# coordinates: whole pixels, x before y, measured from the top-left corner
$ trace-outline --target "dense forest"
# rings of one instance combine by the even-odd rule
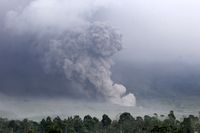
[[[19,120],[9,120],[4,118],[0,118],[0,133],[200,133],[200,118],[193,115],[190,115],[179,120],[175,116],[173,111],[169,111],[171,112],[167,116],[155,114],[152,116],[145,115],[144,117],[138,117],[134,118],[130,113],[125,112],[121,114],[117,120],[111,120],[108,115],[104,114],[101,120],[95,117],[91,117],[90,115],[86,115],[83,119],[78,115],[64,119],[62,119],[58,116],[54,118],[48,117],[44,119],[43,118],[40,122],[36,122],[31,120],[25,119],[21,121]]]

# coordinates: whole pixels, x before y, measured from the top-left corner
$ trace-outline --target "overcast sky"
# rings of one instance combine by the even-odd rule
[[[117,99],[119,103],[134,105],[136,97],[136,107],[145,106],[148,102],[148,98],[154,101],[159,101],[159,106],[161,98],[168,105],[174,102],[173,107],[180,108],[186,103],[192,106],[191,103],[197,99],[200,94],[200,86],[199,82],[200,78],[199,66],[200,50],[200,42],[199,38],[200,32],[200,2],[197,0],[169,0],[167,1],[153,0],[85,0],[33,0],[0,0],[0,88],[1,98],[5,100],[13,96],[15,100],[21,97],[31,100],[32,105],[35,97],[43,100],[43,102],[50,97],[75,100],[80,99],[87,101],[95,101],[100,102],[113,101],[113,97]],[[96,77],[107,80],[99,80],[104,83],[99,88],[112,88],[108,97],[105,93],[110,89],[100,89],[90,89],[99,83],[91,79],[91,75],[85,75],[78,69],[80,64],[86,72],[88,67],[84,61],[79,64],[75,64],[72,68],[67,65],[66,59],[63,61],[65,65],[57,67],[55,71],[51,69],[47,71],[47,67],[51,67],[51,63],[56,64],[62,63],[61,57],[69,58],[69,53],[58,48],[55,55],[50,49],[45,49],[46,45],[40,44],[55,41],[52,45],[66,42],[66,40],[59,42],[64,36],[68,36],[67,31],[72,31],[76,34],[82,33],[89,25],[95,22],[105,23],[112,27],[115,31],[107,34],[122,34],[122,45],[123,49],[118,52],[118,46],[108,46],[105,53],[102,51],[95,53],[95,59],[99,60],[100,65],[106,70],[105,75]],[[9,103],[0,103],[0,110],[7,110]],[[78,77],[73,74],[69,74],[70,68],[82,76]],[[84,59],[94,60],[88,52],[81,55],[87,55]],[[19,104],[23,106],[21,98],[15,105]],[[98,74],[100,68],[94,70]],[[107,53],[114,54],[108,57]],[[44,60],[49,62],[44,65]],[[77,55],[72,54],[71,58]],[[88,48],[90,52],[93,48]],[[82,80],[86,78],[90,81]],[[111,71],[108,69],[111,65]],[[60,46],[67,48],[72,47]],[[113,63],[109,62],[113,59]],[[77,70],[73,68],[77,66]],[[117,83],[115,87],[114,83]]]

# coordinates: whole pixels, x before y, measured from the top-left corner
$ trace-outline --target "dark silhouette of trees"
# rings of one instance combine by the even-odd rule
[[[52,129],[47,132],[49,133],[61,133],[61,131],[54,129]]]
[[[111,119],[107,116],[109,115],[104,114],[102,117],[101,124],[102,122],[102,126],[106,128],[110,125],[111,125]]]
[[[52,118],[48,116],[46,119],[43,119],[39,122],[32,121],[27,119],[21,120],[23,121],[17,120],[11,120],[0,118],[0,133],[196,133],[200,132],[200,120],[199,116],[189,115],[188,117],[184,117],[181,121],[177,119],[173,111],[171,110],[167,116],[155,114],[151,116],[147,115],[143,117],[137,116],[139,117],[134,118],[130,113],[126,112],[122,113],[117,120],[111,120],[108,115],[104,114],[100,122],[98,118],[87,115],[82,119],[81,117],[77,115],[72,117],[68,117],[67,119],[62,119],[59,117]]]

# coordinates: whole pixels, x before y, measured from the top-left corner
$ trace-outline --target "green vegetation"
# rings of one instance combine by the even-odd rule
[[[77,115],[73,117],[69,117],[63,120],[59,117],[52,118],[50,117],[43,119],[39,122],[32,121],[27,119],[21,121],[17,120],[11,120],[0,118],[0,133],[200,133],[200,118],[192,115],[185,117],[181,120],[177,120],[175,116],[173,111],[171,111],[167,116],[155,114],[152,116],[145,115],[144,117],[138,117],[134,118],[130,113],[125,112],[120,115],[118,120],[111,120],[108,115],[104,114],[100,120],[95,117],[91,117],[90,115],[86,115],[83,119]]]

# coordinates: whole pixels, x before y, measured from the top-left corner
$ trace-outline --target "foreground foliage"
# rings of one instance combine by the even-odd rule
[[[100,120],[95,117],[91,117],[90,115],[86,115],[83,119],[77,115],[73,117],[69,117],[63,120],[59,117],[52,118],[50,117],[43,119],[39,122],[32,121],[27,119],[21,120],[23,121],[17,120],[11,120],[0,118],[0,133],[200,133],[200,118],[192,115],[185,117],[181,120],[177,120],[175,116],[173,111],[169,111],[171,112],[166,116],[162,115],[158,116],[156,113],[152,116],[145,115],[144,117],[138,117],[134,118],[130,113],[125,112],[120,115],[118,120],[111,120],[108,115],[104,114]]]

